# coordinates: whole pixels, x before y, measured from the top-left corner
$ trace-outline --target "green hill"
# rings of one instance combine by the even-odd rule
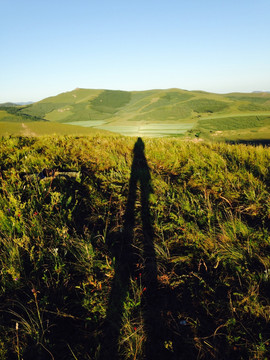
[[[214,94],[208,94],[199,92],[191,92],[177,89],[144,91],[140,92],[133,92],[106,90],[98,90],[76,89],[76,90],[45,99],[26,108],[24,112],[32,115],[42,117],[48,120],[54,121],[65,122],[98,120],[106,120],[115,122],[120,120],[130,122],[153,120],[158,121],[172,121],[192,120],[197,114],[210,113],[220,113],[230,109],[231,100]]]
[[[263,134],[270,135],[269,121],[270,117],[270,93],[254,93],[246,94],[242,93],[220,94],[209,93],[200,91],[189,91],[177,89],[136,91],[75,89],[75,90],[57,95],[29,105],[18,107],[14,116],[29,117],[30,121],[36,119],[65,124],[93,127],[121,133],[126,135],[155,136],[171,135],[176,136],[188,135],[193,138],[195,134],[214,140],[235,138],[260,138],[261,134],[259,130],[263,128]],[[9,121],[3,114],[7,109],[1,108],[0,120]],[[259,115],[259,121],[256,120]]]

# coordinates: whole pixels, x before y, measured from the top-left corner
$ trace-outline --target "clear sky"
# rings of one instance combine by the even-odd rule
[[[270,91],[270,0],[110,0],[0,0],[0,102],[11,101],[35,101],[76,88],[139,90],[173,87],[190,90],[202,90],[221,93],[236,91],[248,92],[262,90]]]

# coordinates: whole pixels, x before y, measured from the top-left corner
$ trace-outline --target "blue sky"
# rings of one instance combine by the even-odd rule
[[[129,90],[140,90],[175,87],[190,90],[202,90],[221,93],[236,91],[248,92],[262,90],[270,91],[270,26],[269,22],[270,0],[145,0],[128,1],[114,0],[0,0],[1,19],[0,24],[0,102],[11,101],[36,101],[77,87],[86,88],[99,88]]]

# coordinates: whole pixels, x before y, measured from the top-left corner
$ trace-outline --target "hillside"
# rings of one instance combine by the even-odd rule
[[[122,360],[161,359],[219,359],[270,359],[270,317],[270,215],[269,170],[270,152],[268,148],[237,145],[183,142],[178,139],[137,139],[115,135],[86,137],[13,137],[0,139],[0,252],[0,359],[118,359]]]
[[[125,135],[144,136],[178,136],[189,135],[193,137],[198,134],[202,137],[214,140],[221,139],[238,139],[261,138],[262,134],[270,138],[270,93],[235,93],[222,95],[197,91],[189,91],[177,89],[140,91],[101,90],[75,89],[75,90],[57,95],[27,106],[19,107],[15,115],[27,117],[31,120],[43,120],[65,124],[75,124],[80,126],[97,128],[121,133]],[[0,117],[5,121],[11,121],[2,113],[8,109],[0,108]]]
[[[65,125],[57,123],[41,121],[36,121],[28,122],[20,120],[7,121],[7,118],[6,121],[0,122],[0,136],[32,136],[60,135],[89,136],[102,135],[110,134],[110,132],[105,130],[98,129],[90,127],[87,128],[79,126],[69,125]]]

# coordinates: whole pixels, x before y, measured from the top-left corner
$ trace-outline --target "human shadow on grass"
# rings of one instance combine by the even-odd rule
[[[161,338],[160,327],[161,321],[160,314],[160,310],[157,302],[159,298],[158,293],[157,266],[153,239],[154,235],[149,206],[149,197],[152,190],[150,172],[144,152],[144,144],[141,138],[138,138],[133,150],[133,159],[129,184],[129,191],[124,219],[124,227],[120,238],[120,242],[115,267],[115,273],[109,298],[106,319],[104,324],[103,339],[100,354],[100,359],[119,359],[118,344],[122,323],[122,318],[124,311],[124,304],[128,294],[131,284],[131,278],[139,277],[138,270],[135,265],[140,261],[136,249],[140,244],[134,244],[135,210],[135,205],[137,194],[137,188],[139,183],[141,212],[141,218],[143,234],[142,254],[143,258],[143,268],[141,280],[143,291],[142,305],[144,321],[144,330],[146,337],[144,352],[145,356],[148,360],[164,358],[164,343]]]

